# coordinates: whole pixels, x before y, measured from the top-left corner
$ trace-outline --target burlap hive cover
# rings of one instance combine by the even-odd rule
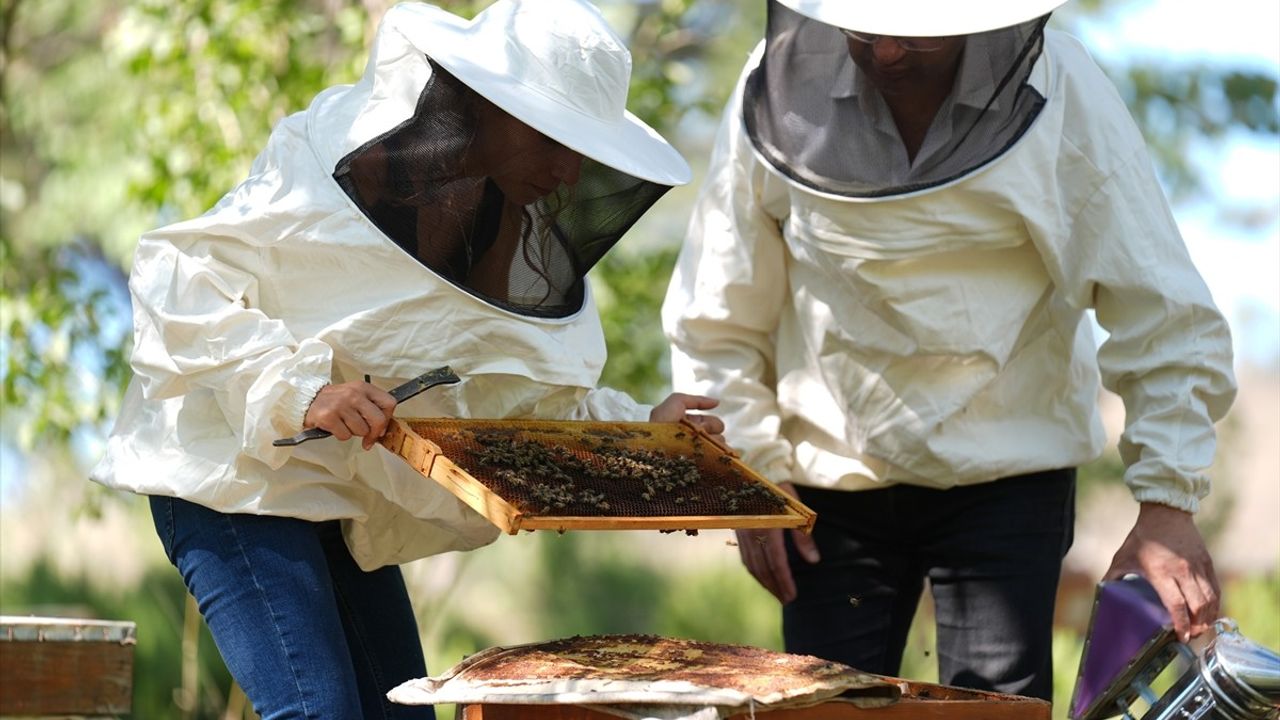
[[[810,705],[839,696],[862,705],[882,705],[894,702],[901,693],[897,685],[838,663],[813,657],[776,652],[754,647],[643,635],[582,636],[525,645],[491,648],[470,656],[440,676],[407,681],[388,694],[393,701],[406,704],[473,703],[520,704],[583,704],[595,706],[622,703],[660,704],[769,709]]]

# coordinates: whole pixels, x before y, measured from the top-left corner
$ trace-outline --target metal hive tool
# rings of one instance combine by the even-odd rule
[[[396,419],[380,443],[403,458],[421,474],[437,482],[507,533],[536,529],[553,530],[653,529],[665,531],[729,528],[812,528],[815,513],[741,463],[734,453],[688,422],[672,423],[418,419]]]

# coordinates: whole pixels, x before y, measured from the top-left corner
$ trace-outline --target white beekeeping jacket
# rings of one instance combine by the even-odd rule
[[[412,116],[418,95],[431,72],[429,62],[401,34],[382,28],[365,76],[356,85],[331,88],[317,97],[308,110],[282,120],[245,180],[203,216],[148,232],[139,240],[130,281],[135,323],[134,378],[94,479],[112,488],[183,498],[220,511],[288,516],[317,521],[341,518],[352,555],[366,569],[490,543],[498,532],[488,521],[378,445],[366,453],[355,441],[316,440],[292,448],[272,446],[272,440],[298,433],[310,402],[323,385],[361,379],[366,373],[385,390],[437,366],[450,365],[464,382],[432,389],[396,408],[397,416],[645,420],[650,410],[620,392],[594,388],[606,357],[603,333],[589,287],[577,312],[558,318],[522,317],[465,292],[422,265],[379,231],[332,178],[338,160]]]
[[[785,178],[756,154],[742,121],[741,84],[730,103],[663,309],[664,326],[673,345],[673,381],[677,390],[719,396],[728,440],[743,451],[745,460],[775,480],[854,491],[905,482],[941,488],[1085,463],[1099,456],[1105,440],[1097,408],[1099,381],[1123,397],[1127,424],[1119,446],[1134,497],[1194,511],[1209,487],[1204,471],[1214,458],[1214,421],[1224,415],[1235,393],[1229,330],[1187,254],[1138,132],[1118,94],[1076,40],[1051,30],[1030,81],[1047,101],[1028,131],[1003,155],[964,178],[920,192],[860,200],[824,195]],[[1110,336],[1099,350],[1085,313],[1091,309]]]

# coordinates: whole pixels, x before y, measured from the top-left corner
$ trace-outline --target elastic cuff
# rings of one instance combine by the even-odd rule
[[[321,389],[330,383],[329,378],[317,376],[299,376],[289,379],[289,383],[293,388],[293,392],[289,393],[283,400],[284,407],[283,416],[287,421],[290,428],[300,431],[303,427],[306,414]]]
[[[1194,496],[1172,490],[1167,488],[1153,487],[1145,487],[1133,490],[1134,499],[1140,503],[1152,503],[1165,505],[1194,514],[1198,512],[1199,506],[1199,499]]]

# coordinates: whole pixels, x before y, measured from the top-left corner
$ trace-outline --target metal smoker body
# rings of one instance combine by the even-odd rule
[[[1100,720],[1122,715],[1126,720],[1252,720],[1275,720],[1280,714],[1280,655],[1245,638],[1234,621],[1224,617],[1215,624],[1216,635],[1199,655],[1176,640],[1169,615],[1148,581],[1136,575],[1099,584],[1070,709],[1072,720]],[[1175,660],[1184,668],[1176,681],[1159,696],[1150,685]],[[1131,705],[1141,697],[1148,709],[1139,717],[1132,712]]]

